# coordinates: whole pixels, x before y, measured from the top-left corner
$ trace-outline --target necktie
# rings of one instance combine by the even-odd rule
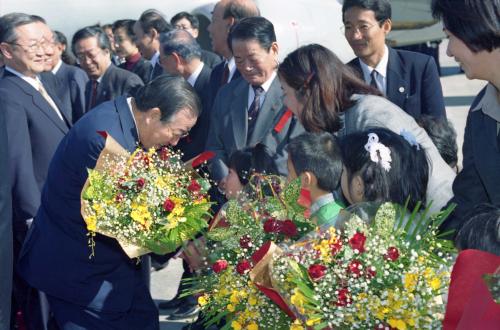
[[[95,107],[97,99],[97,93],[98,81],[96,80],[92,80],[92,87],[91,94],[90,105],[89,110]]]
[[[45,89],[43,85],[39,80],[38,82],[38,90],[44,99],[46,100],[56,113],[60,119],[64,121],[64,119],[60,111],[55,103],[48,93]]]
[[[224,68],[220,85],[221,86],[225,85],[228,81],[229,76],[230,72],[229,67],[227,61],[224,66]]]
[[[379,88],[377,84],[377,78],[376,80],[378,73],[375,69],[373,70],[372,71],[370,75],[371,77],[370,86],[371,86],[379,90]]]
[[[260,86],[252,86],[254,93],[255,94],[254,99],[249,108],[248,113],[248,136],[250,136],[253,131],[258,114],[260,109],[261,99],[263,96],[264,89]]]

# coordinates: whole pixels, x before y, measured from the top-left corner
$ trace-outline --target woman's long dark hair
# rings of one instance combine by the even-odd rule
[[[368,94],[381,95],[379,91],[371,87],[358,77],[356,73],[351,68],[344,64],[340,60],[332,51],[318,44],[310,44],[299,48],[289,54],[280,65],[278,71],[279,77],[285,80],[287,84],[295,90],[297,98],[303,105],[303,109],[300,114],[299,119],[306,130],[312,132],[319,132],[323,131],[333,133],[343,127],[338,115],[354,104],[350,97],[354,94]]]

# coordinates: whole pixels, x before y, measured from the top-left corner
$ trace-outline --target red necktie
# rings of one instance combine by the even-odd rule
[[[229,76],[230,72],[229,68],[228,63],[225,63],[222,78],[220,83],[220,87],[221,86],[225,85],[228,81]]]
[[[92,80],[92,84],[91,99],[89,110],[93,108],[96,104],[97,94],[97,88],[98,84],[97,80]]]

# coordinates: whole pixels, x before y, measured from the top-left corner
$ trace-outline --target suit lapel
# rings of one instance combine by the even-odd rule
[[[236,148],[236,149],[240,149],[244,148],[247,143],[248,117],[248,84],[245,80],[241,79],[236,87],[233,92],[233,96],[229,106],[231,117],[232,127]]]
[[[13,76],[13,82],[19,86],[23,92],[31,96],[33,103],[49,120],[53,122],[55,126],[59,128],[62,132],[67,133],[69,129],[66,123],[57,115],[55,111],[50,105],[42,96],[42,95],[29,84],[23,80],[21,78],[9,73],[9,74]]]
[[[282,103],[281,99],[282,95],[281,86],[278,78],[276,76],[275,78],[266,94],[265,99],[263,103],[256,121],[254,130],[247,144],[251,146],[255,145],[261,141],[269,131],[272,127],[275,121],[275,117],[282,107]]]
[[[134,119],[131,112],[127,102],[127,98],[123,96],[115,98],[114,102],[119,116],[124,138],[126,145],[124,146],[127,150],[131,152],[135,150],[137,146],[139,139],[137,134],[137,130]]]
[[[404,107],[405,100],[409,92],[409,87],[405,78],[406,72],[404,65],[401,60],[396,51],[389,47],[389,56],[387,68],[387,98],[397,105],[402,108]]]

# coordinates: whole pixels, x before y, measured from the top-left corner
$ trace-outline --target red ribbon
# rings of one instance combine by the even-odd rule
[[[109,134],[105,131],[95,131],[105,139],[107,139],[108,135]]]
[[[215,156],[215,153],[211,151],[205,151],[196,157],[192,162],[192,167],[195,168],[201,165],[205,162],[211,159]]]
[[[287,109],[280,119],[276,125],[275,124],[274,130],[276,133],[280,133],[281,132],[288,121],[293,115],[294,114],[290,111],[292,110]]]

